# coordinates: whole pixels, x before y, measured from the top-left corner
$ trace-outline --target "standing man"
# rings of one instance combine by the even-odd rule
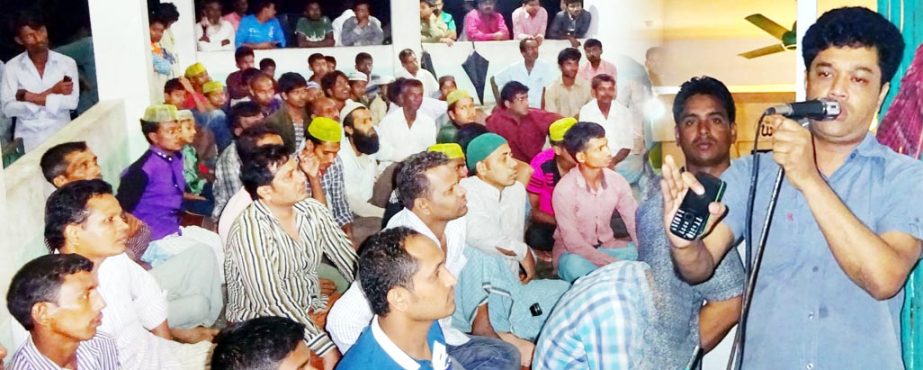
[[[513,31],[513,38],[521,40],[524,39],[534,39],[540,44],[544,39],[546,30],[548,23],[548,13],[541,5],[540,0],[522,0],[522,6],[513,11],[512,15]]]
[[[579,62],[581,58],[581,53],[576,48],[566,48],[559,53],[558,58],[558,65],[561,72],[561,77],[557,80],[546,86],[543,95],[543,109],[559,114],[565,117],[576,117],[579,112],[581,107],[592,99],[591,88],[589,82],[577,76],[579,68]]]
[[[577,39],[585,38],[591,24],[592,18],[592,14],[583,9],[583,0],[564,0],[563,3],[567,6],[558,13],[553,20],[548,35],[548,39],[554,39],[569,40],[574,48],[579,47],[580,43]]]
[[[409,49],[404,49],[399,54],[399,58],[402,68],[397,71],[397,78],[401,78],[414,79],[418,80],[422,83],[424,96],[434,98],[439,98],[439,85],[437,79],[427,70],[421,68],[418,60],[413,50]]]
[[[807,70],[807,99],[826,98],[840,103],[842,112],[832,120],[813,120],[807,129],[795,121],[776,115],[768,117],[773,131],[773,153],[762,161],[753,218],[754,230],[759,230],[766,216],[765,207],[778,169],[786,170],[775,220],[763,256],[761,273],[749,315],[743,364],[744,368],[903,368],[900,325],[904,281],[920,258],[923,233],[917,220],[923,218],[919,188],[923,178],[923,163],[895,153],[877,141],[868,131],[900,62],[904,44],[899,30],[882,16],[862,7],[834,9],[822,15],[806,32],[801,48]],[[745,235],[747,197],[754,157],[746,157],[734,162],[721,177],[727,184],[723,202],[710,205],[711,214],[705,237],[692,241],[677,238],[667,231],[678,274],[689,283],[699,283],[711,276],[722,257]],[[670,156],[663,166],[664,228],[668,227],[688,188],[698,193],[703,189],[691,174],[683,174]]]
[[[16,118],[14,138],[22,138],[25,151],[31,151],[71,121],[70,111],[77,108],[80,90],[73,85],[78,81],[77,63],[69,57],[49,49],[49,43],[47,29],[44,21],[39,15],[24,13],[18,16],[14,24],[15,42],[24,47],[25,51],[7,62],[0,91],[0,101],[4,115]]]
[[[554,69],[553,65],[543,60],[538,59],[540,42],[536,39],[532,38],[525,38],[520,41],[519,46],[520,52],[523,58],[521,62],[514,63],[495,75],[494,80],[495,84],[500,88],[502,88],[511,81],[517,81],[526,85],[529,89],[529,106],[533,108],[541,108],[542,104],[542,98],[543,88],[553,82],[557,73]]]
[[[603,51],[601,42],[596,39],[588,39],[584,45],[584,51],[588,62],[579,68],[578,76],[586,81],[592,81],[593,77],[602,74],[607,74],[617,80],[618,76],[617,69],[615,65],[601,58]]]
[[[646,337],[649,356],[646,360],[656,369],[682,368],[696,355],[699,348],[706,353],[714,348],[737,321],[740,312],[741,294],[746,279],[739,255],[735,250],[727,254],[718,265],[713,276],[701,284],[692,285],[680,279],[676,274],[663,224],[663,200],[658,182],[652,182],[650,198],[641,205],[637,213],[638,247],[639,260],[647,263],[653,276],[652,289],[658,292],[654,297],[657,313],[650,316],[651,335]],[[686,171],[693,173],[705,172],[717,177],[730,167],[730,147],[736,140],[735,108],[732,96],[722,82],[710,77],[697,77],[683,84],[674,102],[675,137],[684,154]]]
[[[253,49],[273,49],[279,47],[284,48],[286,45],[286,41],[282,27],[278,20],[275,16],[277,12],[276,5],[274,0],[258,0],[254,8],[254,13],[243,17],[240,22],[235,37],[235,47],[247,46]]]

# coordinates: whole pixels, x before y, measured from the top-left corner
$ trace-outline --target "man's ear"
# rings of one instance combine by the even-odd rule
[[[343,126],[344,131],[348,136],[352,136],[354,134],[354,130],[353,127],[349,126]]]
[[[877,106],[879,112],[881,108],[884,100],[888,94],[888,93],[890,89],[890,82],[886,82],[886,83],[882,85],[881,91],[878,99]]]
[[[271,186],[267,185],[265,185],[257,188],[257,195],[258,195],[260,199],[270,199],[272,193]]]
[[[577,163],[585,163],[587,159],[586,155],[584,151],[581,151],[576,153],[575,159]]]
[[[58,175],[52,179],[52,184],[55,188],[59,188],[65,185],[67,182],[65,175]]]
[[[51,309],[50,305],[53,303],[47,302],[38,302],[33,305],[30,313],[34,326],[49,326],[52,319]]]
[[[485,161],[481,161],[476,163],[476,171],[478,175],[488,173],[489,169]]]
[[[386,297],[391,311],[406,311],[410,304],[410,298],[407,289],[402,287],[395,287],[389,290]]]
[[[23,43],[20,37],[15,35],[14,40],[18,45],[23,45]],[[18,29],[17,32],[18,34]]]

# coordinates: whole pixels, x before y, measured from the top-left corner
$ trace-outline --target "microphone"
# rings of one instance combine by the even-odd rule
[[[839,103],[835,101],[826,99],[814,100],[784,104],[771,107],[766,110],[766,115],[779,114],[793,119],[806,118],[821,120],[834,119],[839,115],[841,111]]]

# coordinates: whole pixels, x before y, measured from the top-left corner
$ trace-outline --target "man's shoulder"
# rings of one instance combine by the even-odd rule
[[[356,341],[345,354],[335,369],[368,369],[372,368],[379,369],[397,369],[399,368],[375,339],[371,330],[371,326],[367,326],[361,333]]]

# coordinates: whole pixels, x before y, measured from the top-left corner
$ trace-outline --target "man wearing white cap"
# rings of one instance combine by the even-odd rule
[[[345,107],[340,111],[341,123],[347,140],[343,142],[339,154],[342,165],[346,196],[349,204],[350,211],[354,214],[353,225],[353,238],[358,246],[366,237],[378,231],[380,227],[384,209],[375,205],[370,202],[374,185],[379,173],[376,159],[370,155],[375,154],[379,148],[378,135],[372,122],[371,112],[363,105],[353,101],[347,101]]]
[[[356,71],[349,74],[348,79],[350,91],[350,99],[355,102],[359,102],[367,106],[370,102],[366,94],[366,90],[369,84],[369,78],[365,73]]]

